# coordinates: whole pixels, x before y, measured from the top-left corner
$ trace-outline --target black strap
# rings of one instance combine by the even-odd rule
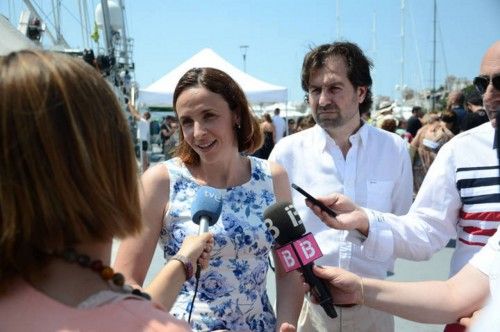
[[[499,130],[500,122],[500,110],[497,110],[496,113],[496,124],[494,142],[494,148],[496,148],[497,152],[497,159],[500,166],[500,128]],[[499,169],[499,180],[500,178],[500,167]]]

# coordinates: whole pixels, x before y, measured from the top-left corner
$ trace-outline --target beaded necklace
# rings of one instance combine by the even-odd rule
[[[101,260],[93,260],[87,255],[77,253],[72,247],[55,256],[62,258],[69,263],[78,263],[82,267],[89,268],[100,276],[103,280],[107,282],[112,290],[123,293],[129,293],[143,298],[147,300],[151,300],[151,296],[149,294],[125,284],[125,278],[121,273],[117,273],[109,266],[104,265]]]

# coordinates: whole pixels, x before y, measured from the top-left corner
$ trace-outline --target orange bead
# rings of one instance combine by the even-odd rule
[[[113,277],[114,273],[113,269],[111,267],[107,266],[101,270],[101,277],[105,280],[109,280]]]

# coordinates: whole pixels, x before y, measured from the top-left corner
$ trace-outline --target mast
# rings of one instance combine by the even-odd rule
[[[432,95],[431,93],[432,99],[432,106],[431,110],[433,111],[435,108],[435,94],[436,88],[435,86],[436,80],[436,30],[437,4],[436,0],[434,0],[434,10],[433,15],[434,13],[433,28],[433,60],[432,65],[433,63],[432,70]]]
[[[78,3],[79,11],[82,23],[81,29],[82,37],[82,41],[85,48],[86,48],[90,47],[89,36],[90,34],[88,13],[86,4],[83,3],[83,0],[78,0]]]
[[[400,62],[401,66],[400,81],[401,97],[402,105],[404,102],[404,94],[405,90],[404,79],[404,73],[405,45],[405,33],[404,18],[405,0],[401,0],[401,32],[401,57]]]
[[[126,27],[125,12],[125,8],[122,0],[118,0],[118,4],[121,10],[122,19],[123,25],[121,30],[122,48],[121,56],[125,65],[125,69],[129,70],[130,61],[129,63],[128,37]]]
[[[339,40],[340,40],[342,34],[341,31],[341,26],[340,7],[340,0],[337,0],[336,3],[336,39]]]
[[[110,56],[114,56],[114,49],[112,39],[112,33],[111,29],[110,16],[108,4],[108,0],[101,0],[101,4],[103,19],[103,29],[105,38],[106,50],[106,54]]]
[[[377,54],[376,33],[376,11],[373,12],[372,31],[372,45],[373,63],[376,63]],[[376,93],[376,84],[374,84],[375,80],[377,76],[377,68],[375,65],[372,71],[372,90],[374,98],[374,101],[375,109],[378,104],[378,97]]]
[[[53,0],[52,3],[54,22],[55,28],[54,26],[56,38],[56,43],[58,46],[61,42],[62,35],[61,34],[61,18],[60,13],[61,1],[59,0]]]

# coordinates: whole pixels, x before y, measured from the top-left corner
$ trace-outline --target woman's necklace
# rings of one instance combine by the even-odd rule
[[[103,280],[107,282],[112,290],[123,293],[127,293],[142,297],[147,300],[151,299],[150,295],[144,292],[139,289],[135,289],[129,285],[125,285],[125,278],[121,273],[117,273],[109,266],[104,265],[101,260],[93,260],[87,255],[78,253],[72,248],[68,248],[61,253],[54,255],[63,259],[69,263],[78,263],[82,267],[89,268],[100,276]]]

